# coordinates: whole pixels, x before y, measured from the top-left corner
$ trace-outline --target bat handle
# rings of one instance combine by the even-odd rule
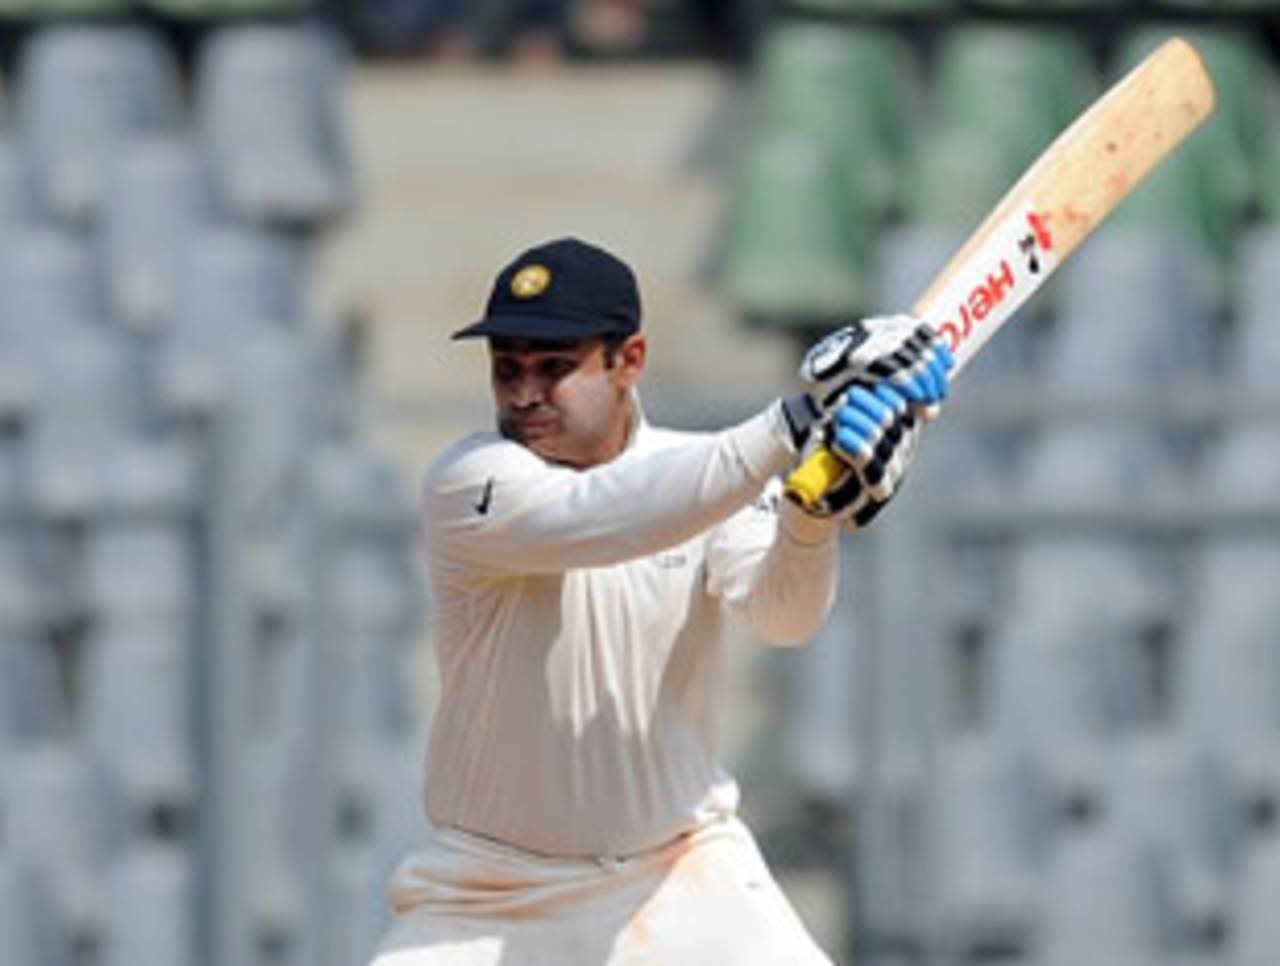
[[[845,463],[824,446],[815,451],[797,468],[791,473],[786,482],[786,494],[803,507],[812,508],[827,490],[837,481],[844,471]]]

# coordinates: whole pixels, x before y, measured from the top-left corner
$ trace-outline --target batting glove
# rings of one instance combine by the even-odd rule
[[[814,515],[839,519],[855,529],[868,525],[897,492],[917,448],[924,424],[936,418],[949,389],[949,372],[955,362],[949,348],[940,336],[908,315],[871,319],[835,332],[810,350],[801,366],[801,375],[810,387],[808,398],[822,428],[822,442],[847,465],[847,469],[809,511]]]
[[[845,470],[836,481],[808,511],[815,516],[837,519],[855,530],[868,525],[890,501],[899,489],[916,451],[925,422],[908,407],[906,399],[886,384],[873,393],[859,386],[851,390],[845,402],[837,408],[824,433],[827,447],[845,463]]]
[[[819,414],[826,418],[839,406],[847,392],[857,384],[872,390],[881,382],[888,382],[927,420],[935,417],[948,389],[947,374],[954,365],[954,359],[944,337],[911,315],[900,314],[866,319],[833,332],[811,347],[802,361],[799,374]]]

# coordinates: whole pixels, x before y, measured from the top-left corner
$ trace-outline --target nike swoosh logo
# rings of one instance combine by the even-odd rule
[[[485,486],[480,499],[474,506],[478,514],[483,515],[487,515],[491,505],[494,482],[494,478],[489,478]]]

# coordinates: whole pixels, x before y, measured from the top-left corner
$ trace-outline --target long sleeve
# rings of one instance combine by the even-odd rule
[[[800,644],[811,637],[827,618],[834,602],[838,572],[838,526],[829,521],[813,519],[774,493],[739,514],[718,529],[707,554],[708,590],[744,616],[752,628],[769,642],[782,645]]]
[[[757,497],[768,480],[793,460],[791,442],[778,404],[750,419],[720,433],[678,436],[658,449],[634,447],[605,465],[581,471],[547,463],[522,446],[490,433],[470,437],[444,454],[426,475],[423,503],[432,558],[438,566],[497,576],[561,572],[572,568],[610,565],[675,546],[721,522]]]

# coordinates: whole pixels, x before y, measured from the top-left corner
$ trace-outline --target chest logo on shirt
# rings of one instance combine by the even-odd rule
[[[686,566],[688,562],[688,556],[685,552],[679,551],[660,553],[652,558],[656,566],[662,569],[677,569]]]
[[[487,480],[479,500],[474,505],[476,512],[482,516],[487,515],[491,506],[494,483],[494,477]]]

